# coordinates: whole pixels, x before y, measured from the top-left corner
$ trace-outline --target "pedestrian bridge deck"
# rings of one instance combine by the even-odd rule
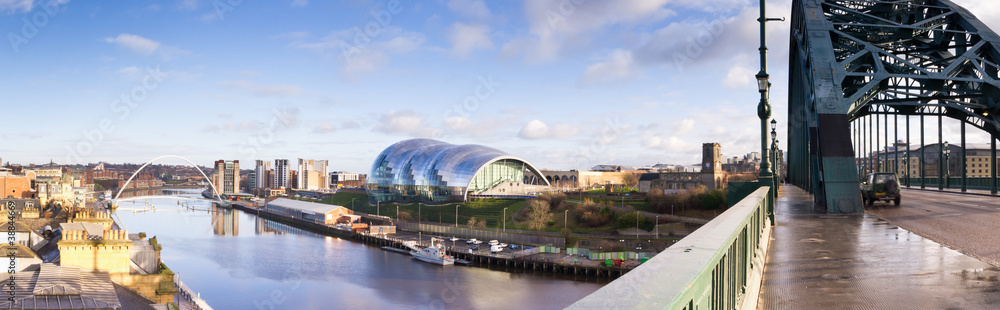
[[[947,308],[1000,309],[1000,269],[895,226],[872,215],[826,215],[825,210],[814,208],[812,196],[795,186],[782,186],[775,208],[777,224],[773,228],[758,305],[759,309],[943,309]]]

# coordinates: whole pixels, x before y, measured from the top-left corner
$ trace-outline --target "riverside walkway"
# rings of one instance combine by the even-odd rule
[[[844,215],[827,215],[824,210],[815,208],[812,197],[803,190],[790,185],[781,187],[775,209],[777,225],[773,228],[758,305],[761,309],[1000,309],[1000,269],[896,226],[872,214]],[[907,208],[905,198],[901,208]]]

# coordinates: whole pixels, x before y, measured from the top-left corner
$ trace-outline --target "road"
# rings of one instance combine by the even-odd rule
[[[1000,201],[997,197],[908,189],[903,189],[901,206],[894,206],[890,203],[878,203],[866,210],[867,213],[876,215],[892,224],[911,231],[927,238],[992,265],[1000,267],[1000,205]]]

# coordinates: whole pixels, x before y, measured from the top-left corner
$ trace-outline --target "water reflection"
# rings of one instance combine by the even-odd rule
[[[239,211],[212,207],[208,202],[186,202],[188,206],[166,199],[149,200],[158,207],[152,212],[119,212],[118,217],[131,230],[155,235],[163,246],[162,260],[216,309],[303,309],[354,308],[361,309],[402,308],[554,309],[564,307],[601,287],[607,280],[583,278],[577,282],[566,276],[513,270],[506,272],[499,270],[458,266],[441,267],[419,262],[406,255],[382,251],[378,248],[346,240],[316,234]],[[167,191],[162,194],[200,195],[198,190]]]
[[[239,232],[239,217],[235,216],[236,210],[217,207],[213,205],[212,210],[212,219],[213,231],[215,235],[224,236],[238,236]]]

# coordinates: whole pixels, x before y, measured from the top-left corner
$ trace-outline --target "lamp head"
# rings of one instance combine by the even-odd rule
[[[765,71],[761,70],[755,76],[757,80],[757,83],[759,92],[763,93],[767,92],[768,89],[770,85],[769,81],[768,83],[769,76]]]

